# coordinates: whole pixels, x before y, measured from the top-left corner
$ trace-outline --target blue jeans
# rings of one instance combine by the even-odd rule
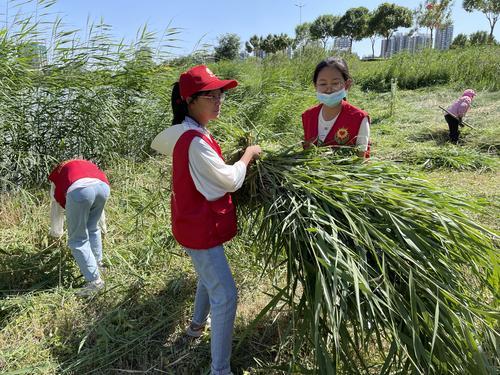
[[[102,261],[102,246],[101,233],[98,223],[110,193],[109,187],[104,181],[90,186],[76,189],[68,193],[66,197],[66,213],[68,233],[68,244],[83,276],[87,282],[97,280],[100,276],[97,264]]]
[[[230,363],[233,329],[238,299],[236,286],[224,252],[224,246],[220,245],[209,249],[201,250],[184,249],[191,258],[198,276],[198,284],[195,298],[193,322],[198,325],[206,324],[209,311],[211,318],[211,356],[212,360],[211,369],[212,375],[224,375],[231,374]]]

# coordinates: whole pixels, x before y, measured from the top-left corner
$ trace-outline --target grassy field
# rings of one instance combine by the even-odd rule
[[[184,342],[183,333],[192,313],[196,279],[191,262],[171,236],[169,205],[170,187],[169,160],[154,154],[149,147],[152,138],[171,123],[170,90],[180,72],[193,65],[207,62],[202,54],[167,62],[179,30],[166,30],[161,38],[144,27],[130,46],[113,40],[108,24],[89,25],[85,33],[66,28],[46,10],[43,16],[21,15],[9,30],[0,29],[0,291],[0,374],[205,374],[210,370],[209,334],[194,342]],[[372,127],[372,158],[396,165],[433,183],[446,193],[483,206],[482,212],[467,213],[478,223],[498,233],[499,228],[500,68],[498,61],[500,46],[481,46],[440,52],[428,50],[413,55],[399,54],[385,60],[364,62],[353,56],[346,56],[355,83],[349,94],[349,102],[370,112]],[[302,136],[300,113],[316,102],[311,76],[316,64],[331,53],[313,48],[300,51],[292,60],[279,53],[260,59],[208,63],[217,76],[239,80],[240,86],[228,94],[220,119],[209,125],[229,157],[241,138],[250,136],[270,153],[300,143]],[[254,325],[254,319],[286,282],[287,272],[284,266],[265,270],[261,247],[247,229],[225,247],[240,292],[231,365],[235,374],[269,374],[302,373],[316,365],[311,343],[302,339],[290,324],[294,317],[287,306],[268,312]],[[104,236],[104,257],[109,266],[105,276],[106,290],[90,300],[78,299],[73,292],[84,283],[65,243],[48,238],[49,200],[46,176],[54,162],[79,155],[92,159],[105,168],[113,189],[107,206],[108,232]],[[474,88],[478,94],[466,119],[478,130],[464,128],[459,146],[447,143],[447,126],[438,105],[447,106],[466,88]],[[366,349],[370,362],[366,373],[379,374],[384,360],[374,346]],[[498,291],[480,291],[482,302],[491,304],[492,316],[498,317]],[[43,28],[52,29],[46,56],[39,55]],[[240,227],[248,229],[260,224],[240,214]],[[498,260],[493,259],[494,277],[499,277]],[[397,79],[397,90],[391,90],[391,80]],[[474,265],[463,270],[469,276]],[[499,279],[490,284],[500,286]],[[339,373],[348,373],[340,366]]]
[[[97,374],[155,373],[190,374],[205,373],[209,368],[209,335],[194,343],[182,343],[182,334],[192,311],[196,278],[190,262],[169,234],[169,161],[155,156],[141,163],[116,158],[106,171],[112,184],[112,195],[107,207],[109,232],[104,237],[105,260],[111,265],[105,276],[107,287],[105,292],[89,300],[76,299],[72,289],[83,282],[64,243],[50,241],[47,235],[49,222],[49,198],[46,189],[36,188],[0,195],[0,372],[10,374],[92,373]],[[461,93],[453,86],[436,86],[411,90],[398,90],[394,98],[390,92],[362,91],[358,85],[349,93],[350,102],[370,112],[372,123],[373,157],[394,162],[420,173],[443,189],[467,200],[484,200],[486,210],[476,218],[480,223],[499,231],[499,197],[498,148],[500,140],[500,92],[479,91],[467,120],[478,129],[464,129],[460,146],[448,145],[447,126],[437,105],[446,106]],[[295,372],[289,365],[292,356],[306,367],[311,358],[308,353],[291,353],[292,342],[284,341],[287,316],[286,311],[271,313],[241,342],[245,332],[267,301],[274,285],[282,283],[284,270],[277,269],[262,275],[260,262],[252,254],[251,239],[240,236],[227,245],[227,253],[239,290],[233,369],[238,374],[261,374]],[[256,71],[241,69],[234,73],[243,82],[239,90],[229,96],[221,118],[211,129],[223,139],[226,126],[239,126],[256,131],[273,128],[282,145],[301,140],[300,112],[315,101],[312,88],[293,79],[293,75],[282,75],[277,83],[267,80],[255,81]],[[222,65],[217,68],[227,76],[237,65]],[[255,100],[260,91],[266,98]]]

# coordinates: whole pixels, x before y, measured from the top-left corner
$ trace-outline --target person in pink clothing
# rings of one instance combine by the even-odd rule
[[[444,116],[447,123],[449,127],[449,137],[451,142],[456,144],[458,141],[460,132],[459,131],[459,125],[463,126],[462,121],[463,118],[470,108],[472,101],[476,94],[474,90],[468,89],[464,91],[461,97],[451,104],[447,109],[448,113]]]

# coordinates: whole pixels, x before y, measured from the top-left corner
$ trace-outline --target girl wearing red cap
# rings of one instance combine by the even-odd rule
[[[349,146],[357,148],[360,156],[369,157],[370,147],[369,139],[370,135],[370,120],[368,114],[362,110],[348,103],[345,99],[352,82],[346,62],[340,58],[330,57],[317,64],[313,76],[313,81],[320,104],[305,111],[302,115],[302,120],[304,131],[304,147],[306,148],[313,144],[317,146],[330,146],[334,147]]]
[[[152,143],[151,147],[160,153],[172,156],[172,192],[171,201],[172,231],[175,238],[184,248],[191,258],[198,276],[193,319],[186,333],[193,337],[200,337],[205,329],[209,312],[211,319],[211,353],[212,359],[211,374],[231,374],[230,362],[233,328],[237,304],[237,290],[224,252],[223,243],[233,238],[237,232],[236,212],[230,193],[239,189],[244,180],[248,164],[261,153],[261,148],[256,145],[247,147],[241,159],[233,165],[229,165],[224,162],[220,147],[206,127],[210,120],[216,119],[219,115],[225,91],[237,86],[237,80],[221,80],[204,65],[198,65],[181,74],[179,81],[173,85],[171,101],[173,112],[172,126],[156,136]]]
[[[454,144],[458,143],[459,135],[459,125],[462,125],[462,120],[465,115],[470,108],[472,101],[476,94],[474,90],[468,89],[463,92],[462,96],[450,105],[447,110],[448,113],[444,116],[449,128],[449,136],[450,142],[454,143]]]

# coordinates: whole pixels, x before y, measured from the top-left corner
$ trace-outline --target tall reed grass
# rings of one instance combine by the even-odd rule
[[[417,53],[399,53],[386,60],[364,62],[355,73],[356,81],[365,89],[380,91],[389,91],[392,78],[397,78],[399,88],[412,89],[436,85],[449,84],[458,88],[471,87],[477,90],[490,90],[495,91],[500,89],[500,66],[498,59],[500,52],[500,46],[481,46],[462,49],[457,49],[445,51],[439,51],[427,49]]]
[[[53,16],[50,12],[51,1],[39,0],[15,4],[10,1],[9,6],[26,6],[32,4],[45,9],[45,13],[37,13],[37,17],[14,18],[4,29],[0,29],[0,90],[0,170],[4,189],[43,183],[50,168],[59,160],[81,156],[105,165],[117,156],[143,160],[149,147],[149,141],[164,125],[169,116],[168,93],[173,71],[157,63],[167,58],[178,30],[168,28],[160,38],[145,27],[138,32],[137,39],[129,45],[114,40],[110,26],[102,22],[97,24],[88,23],[86,33],[65,27],[61,19]]]
[[[143,161],[149,152],[149,142],[157,132],[168,125],[171,117],[169,99],[171,85],[186,66],[172,59],[172,65],[166,63],[179,30],[168,28],[160,38],[145,27],[138,32],[137,39],[129,44],[114,39],[111,26],[102,22],[88,25],[85,32],[66,28],[60,18],[53,18],[50,12],[52,1],[40,0],[26,3],[37,5],[37,15],[14,18],[0,33],[0,74],[2,95],[0,99],[0,161],[1,183],[4,190],[43,183],[51,166],[63,159],[81,156],[105,165],[118,156]],[[244,61],[220,62],[212,67],[222,77],[239,79],[241,84],[224,108],[227,114],[225,121],[233,123],[237,122],[249,128],[268,128],[294,140],[300,132],[300,112],[314,102],[312,73],[316,64],[332,52],[307,47],[291,59],[279,53],[260,60],[252,58]],[[478,48],[442,52],[426,51],[413,55],[400,54],[386,61],[364,62],[351,55],[345,55],[355,80],[362,88],[372,90],[388,90],[391,78],[397,78],[400,88],[412,88],[445,83],[470,84],[475,88],[498,89],[499,68],[497,61],[498,47]],[[186,58],[183,64],[195,62]]]

